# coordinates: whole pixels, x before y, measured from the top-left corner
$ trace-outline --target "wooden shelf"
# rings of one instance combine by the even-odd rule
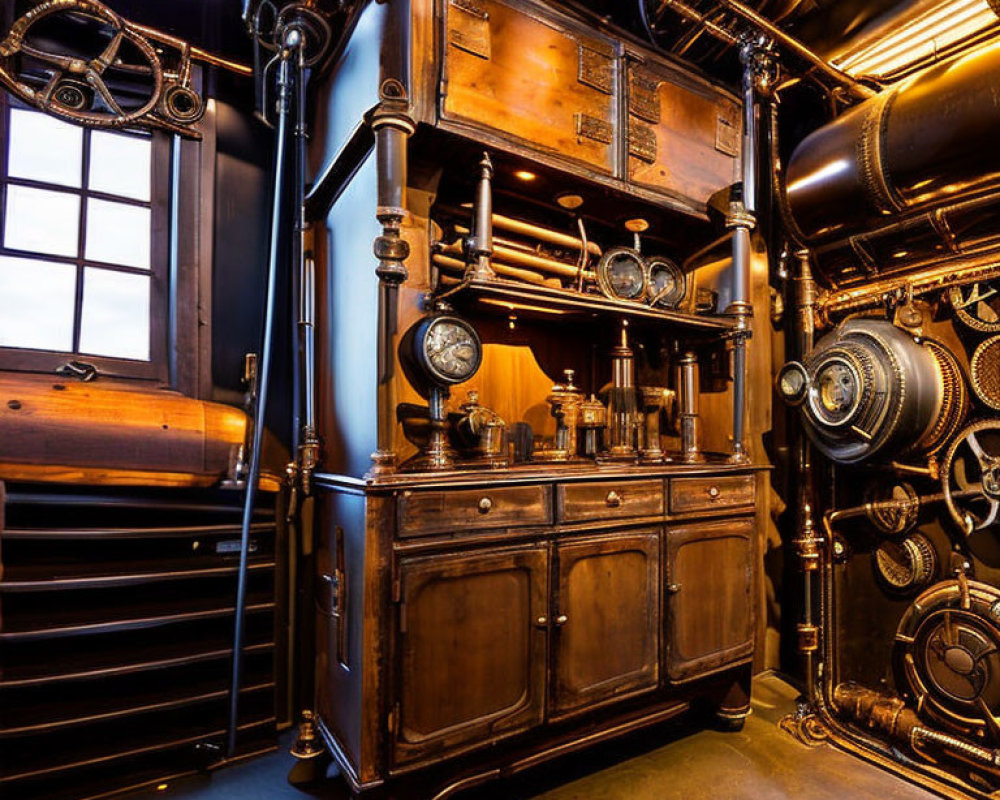
[[[701,334],[722,334],[733,329],[734,319],[719,315],[696,315],[669,309],[658,309],[636,302],[612,300],[603,296],[500,279],[466,281],[439,295],[457,307],[473,308],[477,313],[505,316],[515,313],[518,317],[554,321],[588,322],[599,318],[622,318],[646,324],[652,323],[671,326]]]
[[[189,526],[149,528],[9,528],[3,531],[4,541],[21,540],[50,540],[107,539],[112,540],[174,538],[194,538],[208,536],[224,536],[239,537],[242,531],[238,525],[206,525],[202,526]],[[262,522],[251,525],[251,533],[257,534],[274,533],[274,523]]]

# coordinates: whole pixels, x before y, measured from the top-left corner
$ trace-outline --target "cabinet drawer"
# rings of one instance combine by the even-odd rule
[[[664,514],[663,480],[645,480],[641,481],[621,481],[560,485],[557,490],[558,503],[562,521],[571,522],[594,519],[657,516]]]
[[[446,532],[451,533],[469,529],[479,529],[521,525],[542,525],[551,523],[551,486],[538,486],[490,488],[441,491],[405,491],[398,499],[398,528],[401,536],[414,536]]]
[[[753,475],[741,475],[737,476],[722,476],[711,478],[675,478],[670,480],[670,510],[672,514],[749,506],[754,505],[755,495],[755,481]]]

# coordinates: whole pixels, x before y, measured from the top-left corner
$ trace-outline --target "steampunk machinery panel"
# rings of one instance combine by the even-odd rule
[[[962,419],[967,402],[964,381],[955,358],[944,346],[929,340],[920,341],[886,321],[858,319],[846,322],[819,342],[803,364],[787,364],[779,376],[778,390],[791,405],[801,405],[801,416],[811,439],[826,456],[839,463],[853,464],[881,456],[893,457],[913,453],[933,453],[945,443]]]

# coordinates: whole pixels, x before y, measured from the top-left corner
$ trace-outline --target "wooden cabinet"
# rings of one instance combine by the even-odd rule
[[[400,598],[398,628],[398,704],[394,712],[393,761],[399,765],[448,751],[453,751],[537,725],[543,720],[548,602],[548,548],[531,546],[427,558],[403,559],[400,566]]]
[[[754,631],[753,627],[752,584],[753,522],[750,518],[686,525],[668,529],[666,537],[665,610],[665,659],[667,677],[673,681],[684,681],[752,654]]]
[[[556,591],[552,620],[554,627],[554,662],[552,708],[554,713],[570,712],[611,698],[653,688],[657,685],[660,618],[659,611],[659,529],[637,532],[622,531],[560,544],[557,548]]]
[[[617,137],[618,57],[616,42],[591,30],[586,32],[546,6],[515,7],[497,0],[443,0],[446,34],[442,64],[444,78],[441,102],[443,116],[545,148],[610,174],[615,168],[615,141]]]

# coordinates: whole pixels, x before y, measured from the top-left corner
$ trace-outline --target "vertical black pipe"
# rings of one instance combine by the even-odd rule
[[[275,299],[279,253],[283,188],[285,181],[285,166],[290,73],[289,59],[293,54],[287,49],[298,44],[298,31],[292,29],[286,37],[279,67],[277,108],[278,114],[269,254],[263,328],[258,376],[258,391],[254,417],[254,426],[242,520],[240,557],[236,599],[228,730],[226,751],[229,758],[235,754],[238,727],[239,695],[242,674],[242,663],[250,531],[256,493],[259,483],[263,438],[271,363]]]

